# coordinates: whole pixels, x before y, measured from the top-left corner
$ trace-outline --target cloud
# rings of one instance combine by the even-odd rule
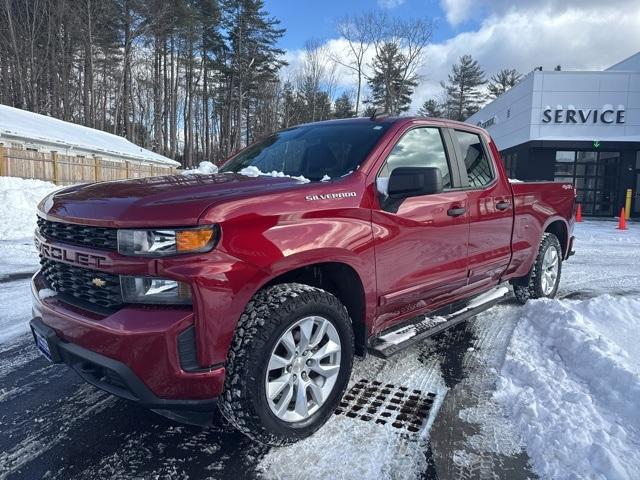
[[[614,0],[607,3],[600,0],[519,0],[515,2],[511,0],[440,0],[441,7],[444,11],[448,22],[455,26],[476,16],[496,15],[502,16],[513,11],[534,13],[544,11],[549,11],[559,15],[569,10],[584,9],[608,9],[613,7],[622,13],[626,7],[637,7],[637,0]]]
[[[441,6],[446,15],[447,20],[451,25],[456,25],[470,18],[474,9],[474,4],[473,0],[441,0]]]
[[[565,2],[543,1],[545,8],[531,8],[534,0],[524,0],[515,8],[510,8],[498,13],[491,13],[485,18],[477,29],[463,32],[443,42],[429,45],[425,51],[421,82],[413,95],[413,110],[417,109],[426,99],[441,96],[440,80],[446,80],[452,66],[463,54],[471,54],[480,64],[488,77],[502,68],[515,68],[525,75],[539,65],[549,71],[559,64],[565,70],[601,70],[637,52],[640,47],[640,2],[621,1],[604,4],[596,0],[569,0]],[[341,67],[336,71],[341,88],[350,89],[355,85],[355,78],[348,69]],[[326,42],[327,49],[337,54],[344,55],[346,43],[343,39],[333,39]],[[556,3],[567,3],[574,6],[555,8]],[[466,0],[444,0],[450,3],[464,4]],[[492,4],[509,4],[508,0],[494,0]],[[296,58],[296,52],[289,52],[289,58]],[[578,4],[587,6],[580,8],[574,7]]]
[[[403,4],[405,0],[378,0],[378,6],[385,9],[393,9],[398,7]]]

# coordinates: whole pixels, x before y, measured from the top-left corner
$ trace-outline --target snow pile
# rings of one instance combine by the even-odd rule
[[[211,162],[207,161],[201,161],[197,168],[184,170],[181,174],[185,175],[201,174],[205,175],[210,174],[214,174],[218,173],[218,167]]]
[[[239,174],[250,177],[266,176],[277,177],[281,177],[292,178],[301,182],[305,183],[309,183],[311,181],[303,176],[292,176],[288,175],[283,172],[276,171],[266,172],[268,173],[263,172],[255,166],[250,166],[244,168],[238,172]]]
[[[13,177],[0,177],[0,204],[4,206],[0,210],[0,240],[14,240],[32,237],[36,226],[36,206],[44,196],[59,188],[52,183],[38,180],[24,179]]]
[[[562,479],[587,478],[634,479],[640,471],[640,348],[640,298],[627,298],[605,295],[582,301],[559,301],[541,300],[530,302],[524,307],[508,348],[494,398],[504,406],[521,436],[535,472],[543,478]]]

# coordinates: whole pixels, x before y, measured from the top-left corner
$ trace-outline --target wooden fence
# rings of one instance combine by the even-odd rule
[[[157,164],[145,164],[135,161],[120,161],[108,160],[97,157],[86,157],[62,155],[52,152],[48,153],[0,146],[0,176],[10,176],[43,180],[52,182],[58,185],[66,185],[78,183],[136,178],[170,174],[176,174],[176,168]]]

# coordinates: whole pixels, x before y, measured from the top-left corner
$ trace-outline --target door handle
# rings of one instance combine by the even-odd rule
[[[463,215],[466,211],[466,208],[462,207],[456,207],[448,209],[447,214],[448,216],[455,217]]]
[[[511,205],[510,202],[505,201],[501,201],[496,204],[496,209],[501,210],[501,211],[509,209]]]

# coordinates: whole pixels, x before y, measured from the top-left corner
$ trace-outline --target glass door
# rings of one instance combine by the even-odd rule
[[[572,182],[576,188],[577,194],[577,201],[582,204],[582,211],[585,215],[612,216],[615,210],[620,152],[570,151],[556,151],[555,180],[559,181]]]

